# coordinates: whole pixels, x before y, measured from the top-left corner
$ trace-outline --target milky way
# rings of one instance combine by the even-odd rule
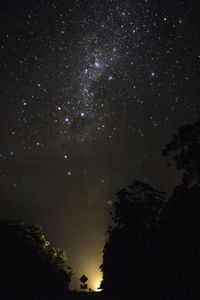
[[[1,217],[26,219],[43,225],[52,242],[58,246],[66,248],[78,277],[86,268],[92,274],[92,266],[97,269],[101,261],[101,253],[105,240],[104,234],[110,221],[107,204],[117,190],[129,184],[135,179],[140,179],[159,188],[169,191],[178,180],[176,172],[167,168],[161,155],[161,151],[181,125],[197,120],[200,114],[199,83],[200,59],[199,12],[200,5],[198,1],[149,1],[116,1],[112,0],[102,1],[52,1],[40,0],[36,4],[31,1],[9,2],[1,5],[0,15],[1,25],[1,45],[0,49],[1,69],[0,127],[1,131],[0,161],[1,171]]]

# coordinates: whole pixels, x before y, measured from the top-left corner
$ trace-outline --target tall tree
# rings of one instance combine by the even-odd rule
[[[103,263],[100,267],[103,273],[103,280],[101,286],[105,292],[117,292],[126,293],[126,295],[134,293],[139,294],[143,285],[149,285],[150,280],[149,276],[153,258],[154,246],[151,240],[156,234],[159,225],[162,221],[162,214],[164,205],[165,193],[155,190],[149,185],[138,181],[136,181],[127,188],[122,190],[117,193],[117,201],[115,201],[113,205],[114,209],[114,217],[115,225],[109,233],[109,238],[104,248],[103,255]]]
[[[100,267],[103,273],[103,280],[101,286],[105,292],[121,292],[126,295],[130,294],[130,300],[135,292],[136,298],[148,297],[157,295],[159,299],[166,297],[180,299],[193,299],[200,298],[200,290],[199,286],[200,278],[199,272],[200,266],[200,154],[200,121],[180,128],[179,132],[166,147],[163,152],[164,156],[172,158],[175,162],[177,169],[183,171],[183,176],[181,184],[175,187],[173,194],[166,203],[164,199],[164,194],[141,182],[135,181],[128,189],[124,189],[117,193],[117,200],[113,205],[115,226],[109,230],[108,240],[104,247],[103,258],[103,265]]]
[[[182,291],[192,299],[192,297],[200,296],[200,289],[198,288],[200,280],[199,270],[200,268],[200,187],[200,120],[192,124],[180,128],[178,134],[174,136],[171,142],[166,147],[163,152],[164,156],[174,159],[176,164],[177,169],[183,172],[182,182],[177,186],[175,188],[172,196],[169,200],[165,210],[166,220],[163,235],[167,237],[163,244],[163,247],[166,251],[166,256],[165,265],[162,266],[166,271],[166,280],[173,291]]]

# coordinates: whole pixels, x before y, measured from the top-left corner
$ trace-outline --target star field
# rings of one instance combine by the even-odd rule
[[[83,272],[86,263],[81,260],[80,252],[94,255],[92,264],[97,268],[101,261],[101,253],[104,242],[104,233],[110,221],[106,204],[116,191],[135,179],[146,181],[158,188],[169,189],[177,180],[177,176],[172,170],[162,172],[164,164],[160,152],[180,126],[198,119],[200,114],[199,83],[200,63],[199,2],[194,0],[190,1],[153,1],[149,0],[127,1],[106,0],[102,1],[79,0],[63,1],[41,1],[36,4],[31,1],[9,1],[1,7],[0,13],[1,25],[0,60],[1,60],[0,103],[1,116],[0,120],[1,136],[0,156],[1,182],[1,218],[22,218],[37,222],[45,227],[53,242],[66,249],[75,266],[76,272]],[[159,171],[164,175],[158,176]]]

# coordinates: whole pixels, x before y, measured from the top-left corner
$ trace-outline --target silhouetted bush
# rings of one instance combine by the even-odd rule
[[[68,290],[72,269],[66,265],[66,260],[65,253],[61,250],[53,248],[49,250],[49,244],[41,230],[40,226],[20,221],[9,221],[5,220],[0,222],[0,294],[4,295],[1,299],[51,299],[60,299],[64,296],[66,291]]]

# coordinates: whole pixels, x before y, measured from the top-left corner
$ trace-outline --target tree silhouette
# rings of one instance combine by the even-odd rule
[[[197,293],[200,280],[200,276],[199,272],[200,266],[200,189],[196,184],[189,189],[183,185],[179,185],[175,190],[166,207],[165,216],[165,223],[162,229],[162,235],[160,238],[160,242],[162,239],[162,247],[165,259],[162,263],[162,267],[165,272],[164,276],[168,287],[171,291],[172,295],[180,291],[189,297],[196,296],[193,292]]]
[[[177,169],[184,171],[183,183],[188,185],[192,183],[196,183],[200,184],[200,126],[200,120],[192,124],[190,124],[180,128],[178,134],[173,136],[172,140],[166,147],[163,151],[163,155],[170,157],[175,160]]]
[[[139,226],[144,229],[151,229],[158,226],[160,221],[161,214],[163,210],[165,197],[165,193],[154,189],[149,185],[139,181],[134,181],[127,189],[123,189],[116,193],[118,200],[113,204],[115,211],[115,216],[114,220],[118,227],[122,226],[126,226],[134,222],[136,226],[140,225]]]
[[[126,296],[133,293],[136,295],[142,294],[143,286],[149,284],[150,271],[154,263],[154,245],[151,241],[157,234],[158,228],[162,222],[162,214],[164,205],[165,193],[153,189],[150,185],[137,181],[135,181],[126,189],[121,190],[116,194],[118,199],[113,205],[114,209],[114,216],[115,226],[109,233],[109,238],[104,248],[103,255],[103,263],[100,268],[103,273],[103,280],[100,287],[106,292],[126,293]]]
[[[173,137],[172,141],[168,144],[163,152],[163,155],[174,159],[178,170],[182,170],[183,172],[182,182],[177,186],[175,188],[171,198],[169,200],[165,210],[166,222],[163,231],[163,236],[167,237],[163,244],[166,251],[166,263],[163,267],[166,271],[165,275],[169,286],[173,291],[174,294],[177,290],[181,291],[190,298],[200,296],[200,291],[199,287],[200,277],[199,271],[200,267],[200,120],[192,124],[179,128],[179,133]]]
[[[49,244],[41,230],[40,226],[20,221],[9,221],[5,220],[0,222],[0,286],[1,284],[0,294],[5,295],[5,299],[54,299],[55,296],[58,299],[63,297],[68,288],[72,271],[70,267],[66,265],[66,257],[64,251],[55,248],[49,249]]]
[[[171,142],[167,145],[162,155],[172,158],[175,162],[177,169],[183,172],[182,182],[175,188],[172,195],[168,201],[165,201],[163,192],[156,191],[150,186],[136,180],[128,189],[124,189],[117,193],[117,200],[113,205],[115,226],[109,230],[108,240],[104,247],[103,256],[103,263],[100,267],[103,273],[103,279],[101,286],[104,292],[116,293],[122,293],[124,297],[131,299],[145,299],[149,298],[158,299],[196,299],[200,297],[200,197],[200,120],[193,124],[184,126],[179,129],[179,133],[173,137]]]

